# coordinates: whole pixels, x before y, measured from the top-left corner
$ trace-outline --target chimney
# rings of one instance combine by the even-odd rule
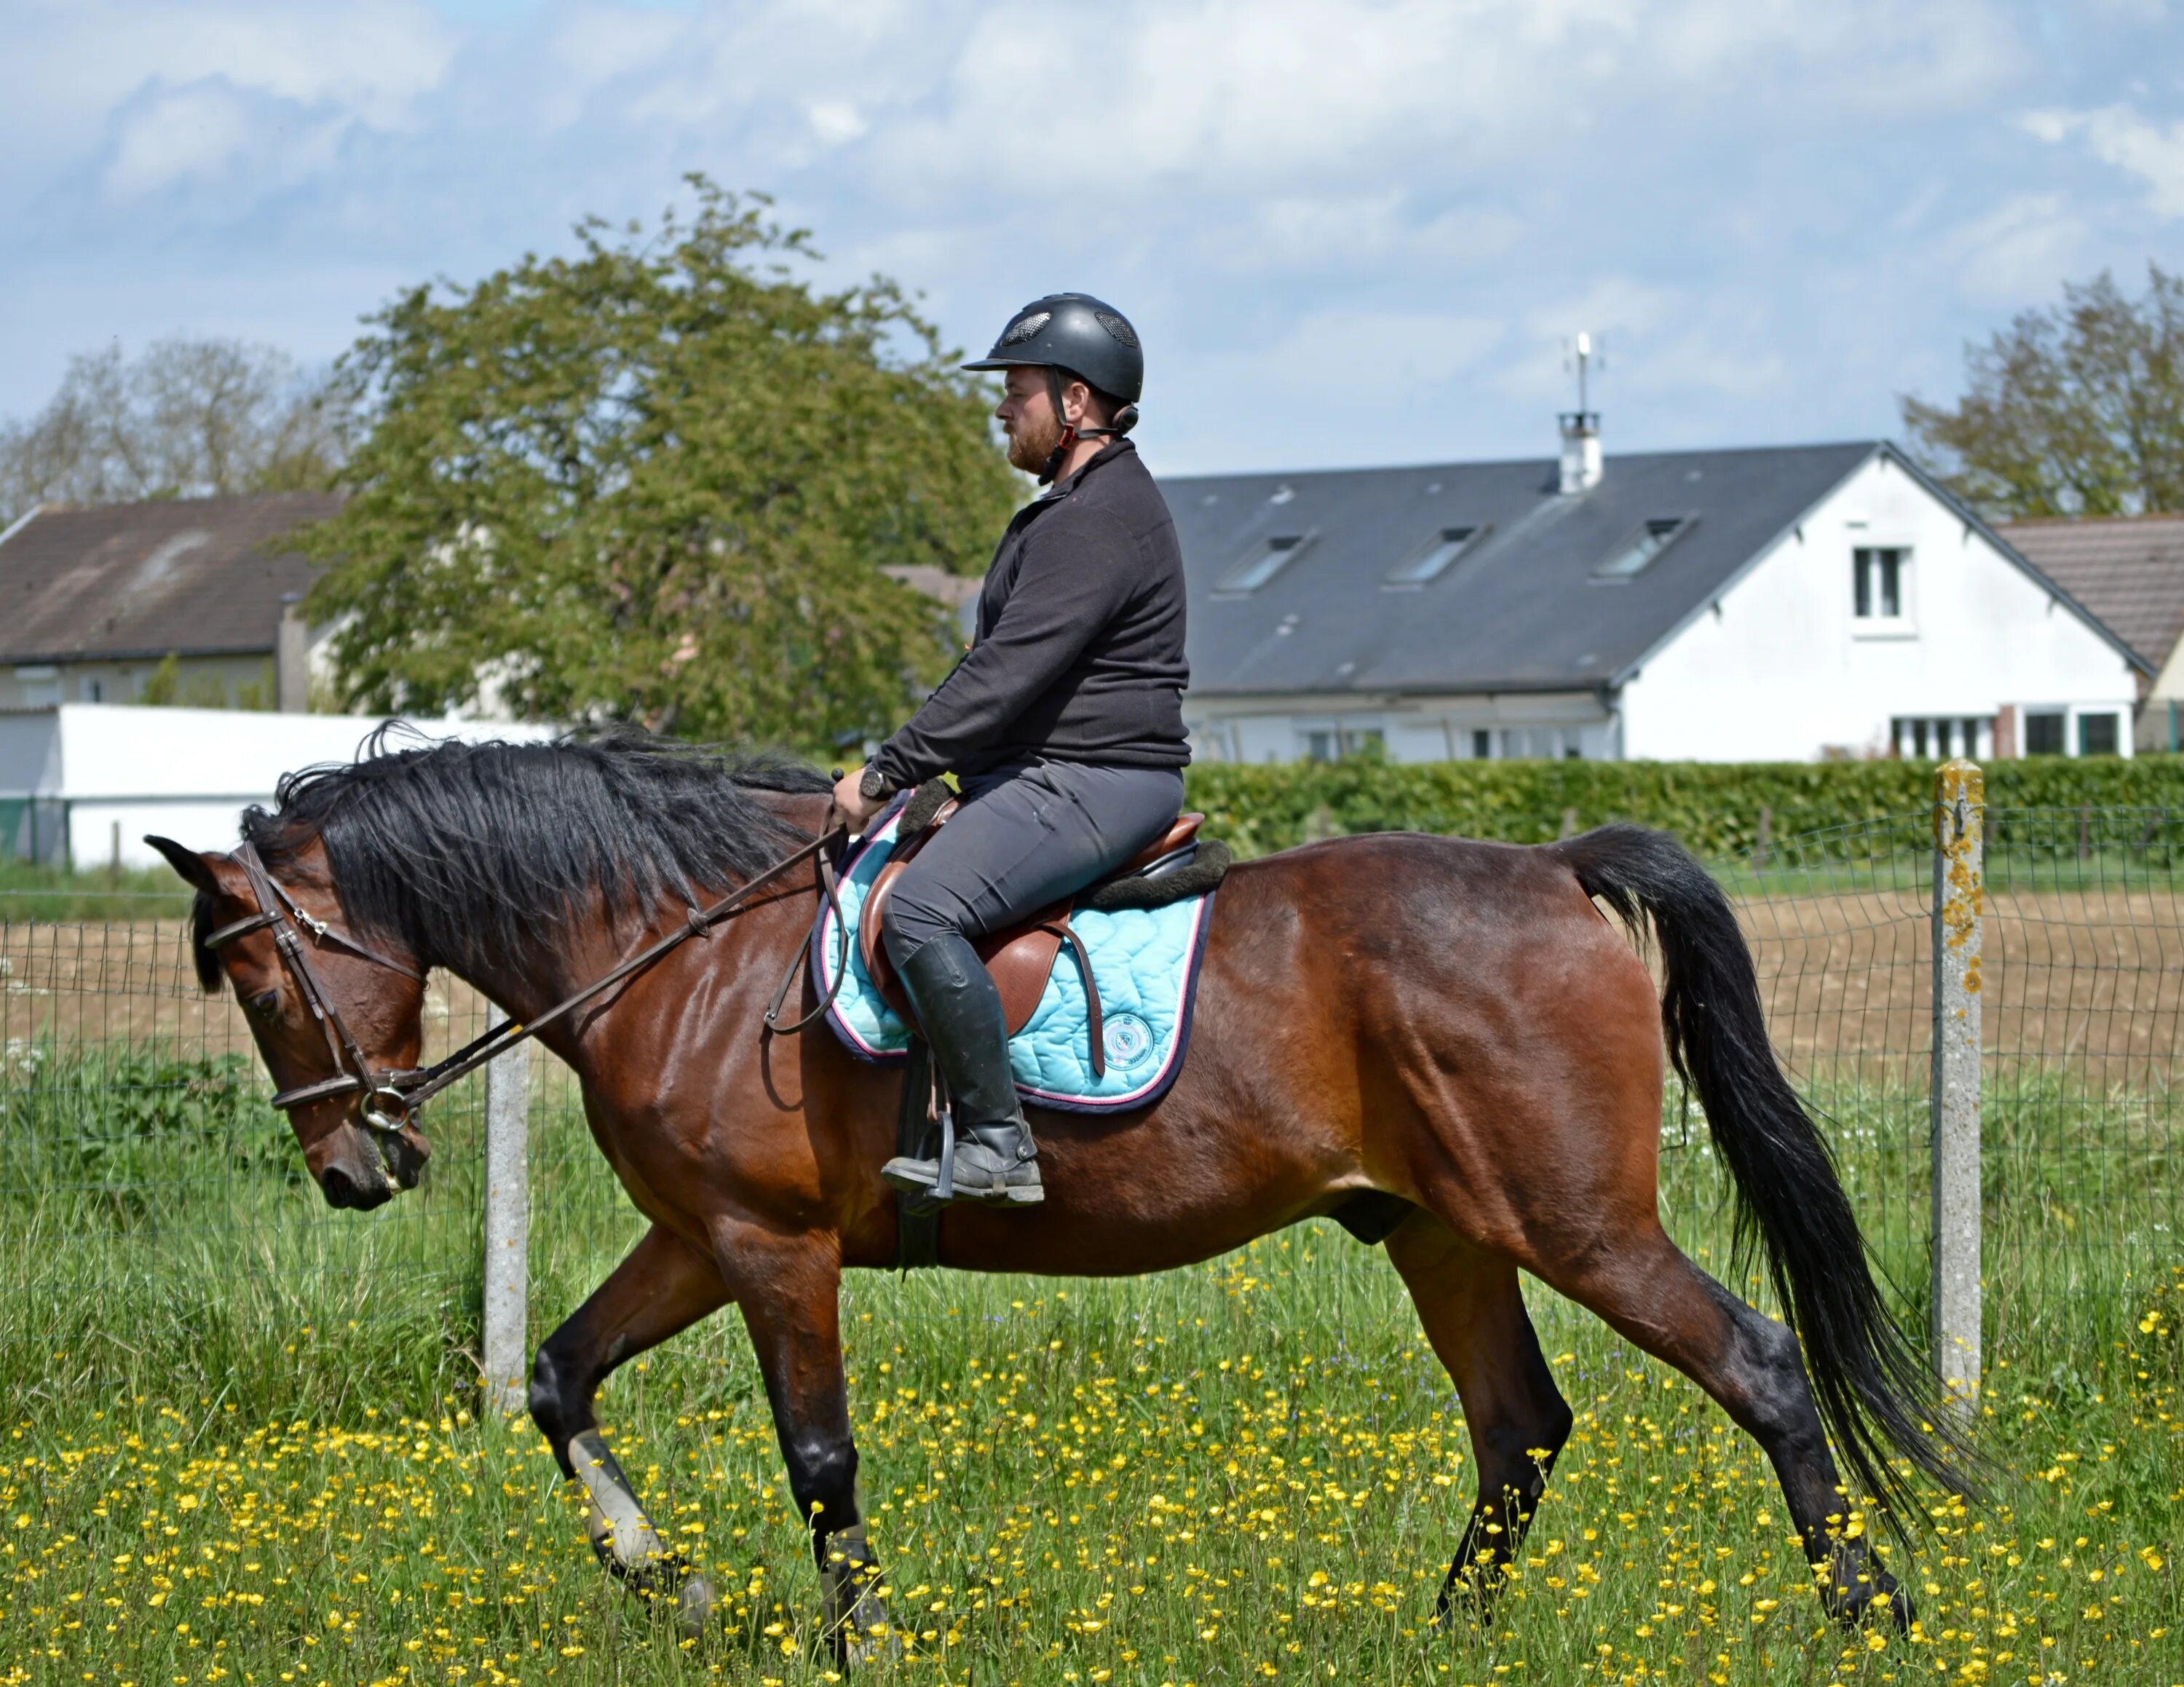
[[[301,593],[291,593],[282,595],[281,616],[276,631],[276,707],[280,713],[307,713],[310,676],[309,627],[301,613]]]
[[[1580,494],[1599,484],[1602,473],[1599,414],[1589,409],[1588,378],[1596,348],[1590,332],[1580,331],[1566,347],[1577,374],[1579,405],[1575,411],[1559,414],[1561,447],[1559,491],[1563,496]]]
[[[1580,493],[1598,484],[1603,474],[1598,412],[1581,410],[1560,414],[1561,446],[1559,492],[1565,496]]]

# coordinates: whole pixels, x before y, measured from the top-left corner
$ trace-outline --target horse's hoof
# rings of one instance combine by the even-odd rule
[[[692,1575],[682,1582],[677,1598],[677,1626],[687,1638],[701,1636],[710,1625],[717,1605],[716,1595],[709,1579],[702,1575]]]

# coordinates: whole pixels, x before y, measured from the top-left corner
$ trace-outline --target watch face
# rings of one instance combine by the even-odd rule
[[[885,777],[876,770],[866,770],[861,781],[861,793],[867,800],[879,800],[887,794],[888,788]]]

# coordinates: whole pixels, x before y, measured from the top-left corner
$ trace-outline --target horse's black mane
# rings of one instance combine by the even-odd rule
[[[242,829],[276,880],[315,838],[322,841],[347,919],[357,931],[390,938],[426,963],[463,970],[536,948],[554,920],[601,903],[616,915],[664,905],[678,906],[754,875],[808,838],[755,793],[822,793],[832,782],[818,769],[786,754],[693,746],[626,731],[535,743],[437,742],[390,749],[387,727],[367,740],[355,764],[320,766],[283,777],[273,811],[251,807]],[[209,951],[199,950],[200,972],[218,979]]]

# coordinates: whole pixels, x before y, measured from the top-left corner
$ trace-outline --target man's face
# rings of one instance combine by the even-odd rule
[[[1006,371],[1005,396],[994,413],[1008,439],[1008,458],[1012,465],[1026,473],[1039,474],[1061,439],[1062,424],[1054,409],[1045,368],[1018,366]]]

